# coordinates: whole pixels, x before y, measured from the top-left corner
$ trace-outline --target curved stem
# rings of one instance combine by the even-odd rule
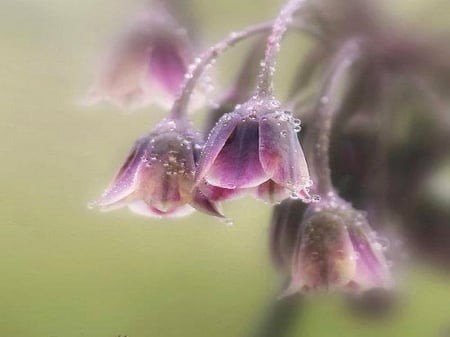
[[[185,114],[191,96],[197,82],[200,77],[209,64],[215,59],[224,51],[238,42],[256,34],[271,30],[272,22],[268,22],[255,25],[239,32],[232,33],[223,40],[217,43],[196,59],[194,63],[191,65],[183,83],[180,96],[175,101],[171,110],[171,116],[176,119],[180,118]]]
[[[303,297],[297,294],[292,296],[274,299],[269,302],[260,323],[256,328],[256,330],[251,333],[250,337],[286,337],[293,336],[296,321],[300,318],[304,308],[304,304]]]
[[[359,46],[356,40],[348,40],[341,48],[336,55],[332,63],[329,73],[326,77],[321,92],[315,115],[313,120],[311,133],[313,138],[313,149],[312,153],[313,159],[313,165],[315,170],[317,182],[317,192],[322,196],[334,191],[331,178],[331,174],[329,158],[330,137],[335,114],[339,110],[340,102],[338,95],[338,91],[341,84],[342,78],[348,68],[355,60],[359,54]]]
[[[289,2],[283,7],[272,28],[272,31],[267,40],[267,45],[264,59],[261,64],[261,70],[258,79],[258,94],[263,95],[271,95],[273,90],[273,80],[276,64],[276,58],[280,48],[280,42],[290,23],[295,12],[297,11],[304,0],[289,0]]]

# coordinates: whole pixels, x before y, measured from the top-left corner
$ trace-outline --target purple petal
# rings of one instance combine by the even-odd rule
[[[282,201],[290,196],[291,192],[284,187],[276,183],[272,180],[268,180],[255,188],[254,192],[257,198],[268,203],[274,204]]]
[[[155,41],[154,45],[151,50],[149,69],[150,67],[150,76],[158,81],[166,91],[174,95],[177,94],[183,81],[187,69],[185,60],[179,50],[178,46],[174,45],[174,41],[165,41],[162,39]]]
[[[165,163],[153,163],[150,167],[146,167],[143,176],[143,183],[141,183],[139,196],[151,207],[156,209],[164,213],[172,211],[189,202],[191,198],[192,181],[192,177],[187,174],[172,174],[168,169],[168,167],[164,167]]]
[[[351,279],[354,274],[354,261],[350,258],[353,252],[348,234],[344,225],[340,217],[332,214],[326,214],[322,215],[316,215],[307,220],[304,226],[301,236],[297,254],[294,261],[291,284],[286,292],[290,294],[303,289],[307,290],[318,289],[335,289],[346,285]]]
[[[259,157],[259,127],[257,121],[248,120],[238,124],[231,135],[228,138],[205,177],[206,181],[212,185],[230,189],[255,187],[267,180],[268,176],[261,165]]]
[[[139,183],[139,177],[143,164],[143,160],[149,141],[150,140],[146,137],[137,141],[122,167],[116,175],[113,181],[96,204],[100,207],[109,207],[120,202],[127,197],[136,191]]]
[[[290,189],[293,192],[301,194],[302,190],[310,184],[309,174],[305,158],[292,122],[288,120],[284,113],[274,113],[261,118],[260,125],[260,156],[262,165],[265,170],[275,182]]]
[[[240,121],[240,116],[236,113],[228,113],[222,117],[212,130],[205,144],[201,154],[197,169],[195,180],[195,184],[200,184],[211,167],[230,136]]]
[[[208,199],[215,201],[222,201],[235,199],[243,196],[247,191],[247,189],[229,189],[215,186],[208,184],[205,180],[205,182],[198,185],[198,187],[203,194],[208,197]]]
[[[224,216],[218,204],[210,199],[197,188],[193,190],[193,199],[191,203],[192,206],[198,210],[204,213],[222,218],[224,217]]]
[[[349,234],[355,253],[358,257],[357,262],[357,269],[355,275],[355,277],[359,284],[362,288],[379,287],[387,286],[389,273],[386,261],[383,255],[381,246],[377,242],[371,242],[366,233],[366,231],[370,231],[370,228],[363,228],[354,226],[350,226],[348,230]],[[378,251],[376,248],[378,245]]]

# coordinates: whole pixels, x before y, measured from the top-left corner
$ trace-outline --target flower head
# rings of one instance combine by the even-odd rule
[[[124,164],[112,182],[96,205],[105,210],[113,209],[127,205],[134,212],[148,216],[181,216],[189,213],[196,208],[207,213],[218,216],[222,216],[215,202],[203,191],[198,188],[193,189],[196,156],[201,146],[200,136],[186,120],[179,120],[165,119],[156,126],[150,134],[138,140]]]
[[[335,201],[332,207],[327,200],[310,206],[304,215],[294,256],[292,268],[291,283],[285,294],[290,294],[300,291],[329,290],[338,290],[338,289],[361,292],[377,288],[388,289],[393,285],[388,265],[383,252],[383,247],[374,231],[370,227],[365,217],[361,212],[357,212],[341,200]]]
[[[212,130],[207,140],[199,162],[196,178],[197,183],[203,180],[214,186],[231,189],[256,188],[259,195],[266,200],[271,200],[269,196],[284,199],[286,191],[295,196],[302,197],[306,195],[310,182],[307,166],[297,135],[300,128],[300,121],[293,118],[290,113],[280,110],[280,104],[273,99],[254,97],[244,105],[238,105],[233,112],[225,114],[218,122]]]
[[[132,24],[130,28],[121,36],[101,67],[98,76],[87,97],[87,102],[95,102],[105,100],[110,101],[121,107],[136,108],[154,102],[168,106],[177,94],[192,57],[192,48],[184,31],[167,12],[162,10],[142,13]]]

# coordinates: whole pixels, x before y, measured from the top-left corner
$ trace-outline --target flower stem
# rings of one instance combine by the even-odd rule
[[[316,189],[318,194],[323,196],[335,191],[334,190],[331,178],[331,172],[329,158],[330,139],[334,117],[340,106],[341,101],[338,92],[341,87],[343,77],[351,64],[355,61],[359,54],[359,44],[354,40],[348,40],[336,54],[322,88],[317,105],[316,112],[312,122],[312,128],[308,134],[310,143],[313,147],[312,152],[312,161],[316,176]]]
[[[239,32],[233,32],[227,37],[210,48],[199,57],[195,59],[194,63],[190,66],[188,71],[185,76],[185,80],[182,86],[181,93],[175,101],[171,110],[171,116],[176,119],[180,118],[186,113],[190,98],[197,82],[200,77],[209,64],[210,64],[222,53],[237,43],[256,34],[265,32],[270,30],[272,26],[271,22],[253,25]]]
[[[303,299],[299,295],[295,296],[291,296],[282,298],[278,298],[269,303],[260,325],[257,328],[251,335],[251,337],[286,337],[293,336],[294,329],[296,320],[300,317],[304,306]]]
[[[304,0],[289,0],[287,4],[282,9],[275,21],[272,27],[272,31],[267,40],[267,45],[264,59],[261,63],[261,70],[258,79],[258,94],[262,96],[267,96],[272,95],[273,89],[273,80],[276,64],[276,58],[280,49],[280,43],[283,36],[292,20],[292,18],[295,13],[300,7]]]

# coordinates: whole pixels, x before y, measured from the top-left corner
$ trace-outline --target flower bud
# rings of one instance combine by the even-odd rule
[[[268,189],[273,187],[282,190],[290,195],[301,197],[307,194],[307,189],[310,185],[309,173],[303,152],[296,134],[300,129],[300,121],[293,118],[291,114],[280,110],[280,103],[273,99],[254,97],[244,104],[236,106],[234,111],[223,116],[211,131],[201,155],[196,176],[197,183],[204,179],[211,185],[227,189],[260,188],[260,194],[265,195]],[[271,181],[275,184],[263,186],[263,184]],[[283,193],[277,193],[278,197]]]
[[[289,273],[292,265],[292,259],[295,250],[297,239],[299,235],[300,225],[302,221],[303,215],[307,206],[300,199],[287,199],[274,207],[270,224],[269,242],[271,258],[276,268],[280,271],[285,273]]]
[[[101,67],[96,80],[89,92],[86,101],[92,103],[105,100],[110,101],[123,108],[137,108],[155,102],[168,108],[177,94],[182,83],[189,64],[192,59],[192,48],[185,32],[166,11],[161,8],[158,10],[145,12],[138,16],[127,31],[120,37]]]
[[[356,292],[361,292],[376,288],[388,289],[393,285],[387,261],[383,252],[383,246],[378,240],[377,235],[371,229],[364,215],[354,210],[347,204],[340,200],[332,200],[333,206],[326,200],[314,205],[310,206],[306,212],[302,222],[292,267],[291,283],[285,294],[290,294],[302,291],[329,290],[344,290]]]
[[[105,210],[118,208],[126,205],[134,212],[148,216],[180,216],[185,215],[193,211],[193,207],[212,215],[222,217],[216,203],[203,192],[193,186],[195,170],[196,153],[201,146],[199,133],[195,131],[189,123],[183,120],[177,120],[165,119],[157,125],[149,135],[138,140],[131,153],[111,184],[96,205]]]

